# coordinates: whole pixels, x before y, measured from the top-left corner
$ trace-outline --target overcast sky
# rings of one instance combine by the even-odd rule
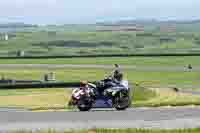
[[[42,24],[53,24],[76,23],[94,23],[100,21],[106,21],[122,19],[183,19],[181,20],[190,19],[200,19],[200,0],[0,0],[0,23],[9,22],[20,22]]]

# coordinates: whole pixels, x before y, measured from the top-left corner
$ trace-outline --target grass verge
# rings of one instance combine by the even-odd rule
[[[143,106],[152,107],[171,106],[179,106],[196,105],[200,105],[200,95],[184,94],[186,93],[177,92],[170,88],[152,88],[148,89],[150,90],[155,93],[156,93],[156,96],[150,98],[150,99],[143,101],[134,101],[133,106],[139,107]]]
[[[71,91],[70,89],[66,89],[62,88],[64,89],[35,89],[25,90],[21,89],[17,90],[0,90],[0,107],[17,107],[26,108],[30,110],[31,111],[54,111],[71,110],[75,108],[70,107],[69,108],[67,104],[68,102],[70,97]],[[160,89],[158,88],[152,88],[148,89],[141,87],[135,87],[132,102],[133,100],[133,106],[136,107],[150,107],[171,106],[175,106],[196,105],[200,105],[200,96],[188,94],[178,93],[171,89],[167,88]]]
[[[19,89],[17,90],[0,90],[0,106],[3,107],[18,107],[32,109],[37,109],[35,108],[42,109],[40,108],[47,109],[67,109],[67,105],[66,104],[70,97],[71,90],[65,89]]]

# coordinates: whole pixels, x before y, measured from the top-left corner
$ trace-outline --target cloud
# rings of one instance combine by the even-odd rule
[[[191,18],[191,16],[196,17],[198,16],[200,1],[198,0],[167,0],[163,1],[159,0],[4,0],[0,1],[0,16],[1,20],[6,19],[21,20],[29,22],[47,23],[56,22],[64,23],[83,22],[93,21],[101,19],[135,18]]]

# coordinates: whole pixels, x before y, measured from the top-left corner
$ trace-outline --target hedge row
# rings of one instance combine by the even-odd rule
[[[25,89],[36,88],[40,89],[38,88],[68,88],[73,87],[71,88],[78,87],[79,87],[80,83],[78,82],[67,82],[69,83],[64,82],[61,82],[57,83],[36,83],[30,84],[32,83],[26,84],[8,84],[0,85],[0,89]]]
[[[105,57],[153,57],[168,56],[200,56],[200,53],[174,53],[158,54],[153,54],[149,53],[151,54],[112,54],[100,55],[102,54],[96,55],[70,55],[62,56],[64,55],[58,56],[23,56],[19,57],[15,56],[9,57],[0,57],[0,59],[47,59],[62,58],[88,58],[86,57],[90,58]]]

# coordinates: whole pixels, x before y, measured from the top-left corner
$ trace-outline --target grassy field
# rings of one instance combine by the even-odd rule
[[[184,85],[199,86],[199,81],[200,75],[196,72],[140,72],[128,70],[125,70],[125,79],[129,80],[131,84],[138,84],[141,86],[134,86],[134,94],[133,105],[138,107],[143,106],[148,106],[152,107],[172,105],[172,106],[191,105],[191,104],[198,105],[200,104],[200,96],[195,96],[188,94],[175,93],[173,90],[167,89],[169,85],[173,85],[173,87],[184,88],[184,87]],[[69,99],[70,90],[64,89],[31,89],[27,90],[19,89],[17,90],[0,90],[0,106],[7,106],[14,107],[12,106],[20,107],[24,107],[40,109],[51,108],[67,108],[66,104]],[[41,80],[44,74],[53,71],[55,72],[57,80],[69,82],[73,81],[88,80],[99,80],[103,78],[106,74],[110,72],[109,70],[95,69],[42,69],[1,69],[0,74],[6,75],[6,78],[19,79],[30,80],[32,79],[37,80]],[[185,88],[186,89],[200,89],[198,88]],[[154,88],[152,89],[145,89],[147,88]]]
[[[199,56],[194,56],[190,57],[111,57],[105,58],[101,57],[97,58],[78,58],[60,59],[2,59],[0,60],[0,64],[80,64],[94,64],[99,65],[97,64],[104,65],[112,65],[116,63],[123,65],[143,66],[149,67],[153,66],[157,67],[168,66],[172,67],[174,66],[185,67],[189,64],[191,64],[195,67],[196,66],[200,66],[199,58],[200,58]]]
[[[199,133],[200,131],[200,129],[198,128],[196,129],[184,129],[168,130],[163,130],[159,129],[161,130],[153,129],[93,129],[85,130],[75,131],[71,131],[59,132],[50,130],[48,131],[38,131],[38,133]],[[28,131],[17,131],[12,133],[32,133],[30,130],[30,132]]]
[[[179,53],[183,52],[188,53],[200,53],[200,33],[198,29],[196,32],[198,25],[191,25],[194,30],[187,32],[179,32],[186,25],[177,25],[178,31],[173,33],[167,33],[152,30],[138,33],[134,32],[103,32],[89,31],[79,32],[79,30],[75,31],[67,31],[59,27],[59,29],[52,29],[56,32],[49,31],[49,27],[39,30],[10,33],[12,34],[8,41],[1,39],[0,42],[0,56],[16,56],[18,50],[25,51],[25,55],[37,56],[42,55],[73,55],[96,54],[146,53]],[[188,95],[182,94],[178,94],[170,90],[154,90],[156,88],[161,88],[176,87],[186,89],[199,89],[200,83],[199,81],[200,77],[200,72],[186,72],[172,71],[174,72],[154,70],[156,71],[138,71],[124,70],[125,74],[125,78],[129,80],[131,84],[138,84],[146,88],[155,88],[152,90],[148,90],[140,87],[135,88],[134,106],[144,106],[183,105],[194,104],[199,105],[199,96]],[[194,67],[199,67],[200,65],[198,56],[194,56],[192,57],[139,57],[117,58],[84,58],[62,59],[34,59],[0,60],[0,64],[102,64],[109,65],[117,63],[123,65],[130,65],[140,67],[178,67],[186,68],[190,63]],[[42,90],[29,89],[31,90],[0,90],[0,106],[37,107],[35,106],[48,107],[64,107],[70,92],[64,89],[46,90],[40,89]],[[0,69],[0,76],[3,75],[8,79],[43,80],[44,73],[55,72],[57,80],[67,82],[85,80],[101,80],[106,74],[110,73],[110,70],[102,69],[74,69],[70,68],[68,69]],[[189,27],[186,31],[192,27]]]
[[[98,32],[94,31],[90,32],[76,32],[62,31],[52,32],[45,30],[30,32],[20,32],[12,33],[12,37],[10,37],[8,41],[0,40],[0,56],[16,56],[16,52],[20,50],[25,51],[25,55],[70,55],[99,54],[105,54],[136,53],[178,53],[182,52],[191,53],[195,53],[200,51],[200,46],[199,44],[200,36],[199,32],[191,32],[183,33],[179,32],[169,33],[162,33],[153,31],[149,32],[138,33],[134,32]]]

